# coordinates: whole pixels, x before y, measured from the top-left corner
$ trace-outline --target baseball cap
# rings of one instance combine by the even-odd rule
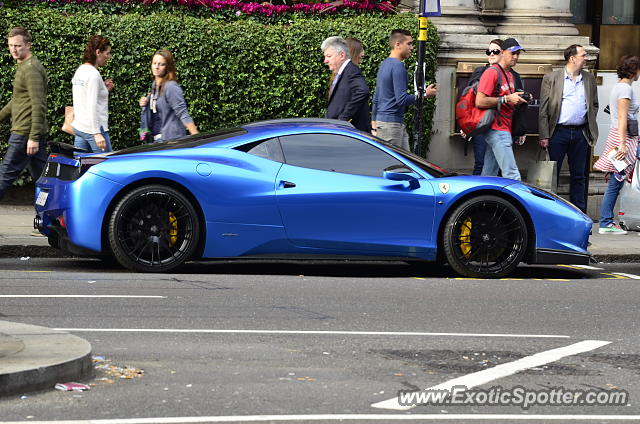
[[[508,50],[512,52],[521,51],[525,51],[525,50],[519,43],[517,39],[513,38],[508,38],[502,42],[502,49],[504,50]]]

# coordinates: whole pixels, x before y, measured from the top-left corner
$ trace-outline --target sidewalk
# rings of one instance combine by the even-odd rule
[[[52,389],[56,383],[65,383],[79,380],[93,374],[91,351],[91,345],[85,340],[65,332],[53,330],[43,327],[0,320],[0,396],[20,395],[26,392],[44,389]]]
[[[58,257],[71,256],[50,247],[46,238],[31,235],[33,230],[33,219],[35,215],[33,206],[11,205],[0,205],[0,257]],[[598,262],[627,262],[640,261],[640,233],[631,231],[625,235],[598,235],[598,225],[594,224],[593,233],[590,238],[591,245],[589,250]]]

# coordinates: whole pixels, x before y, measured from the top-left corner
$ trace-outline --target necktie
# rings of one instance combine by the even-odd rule
[[[340,77],[340,74],[339,74],[333,79],[330,90],[329,91],[329,98],[330,98],[335,87]]]

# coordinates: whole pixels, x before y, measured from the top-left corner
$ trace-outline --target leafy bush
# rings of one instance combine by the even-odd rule
[[[118,14],[134,12],[142,13],[164,11],[189,15],[199,17],[210,17],[215,14],[216,19],[243,19],[247,18],[273,20],[279,17],[288,17],[293,14],[314,14],[320,16],[331,16],[335,14],[372,13],[394,13],[399,0],[342,0],[338,1],[324,0],[270,0],[269,2],[245,0],[7,0],[8,5],[37,5],[45,3],[49,6],[68,11],[100,11],[110,14]]]
[[[373,92],[378,64],[388,55],[387,37],[391,30],[397,28],[417,29],[417,19],[409,14],[378,16],[372,14],[328,19],[297,17],[285,25],[265,25],[251,21],[222,22],[212,18],[199,18],[162,12],[145,14],[133,13],[118,15],[84,12],[66,13],[47,7],[0,8],[0,28],[5,35],[12,26],[21,25],[30,29],[34,37],[33,50],[48,71],[49,79],[48,114],[50,139],[72,143],[72,138],[59,130],[63,120],[64,106],[72,104],[70,79],[81,62],[82,52],[87,39],[91,34],[101,34],[112,40],[112,60],[100,70],[104,78],[113,78],[116,85],[109,98],[109,128],[113,146],[117,149],[138,144],[139,112],[138,99],[147,92],[151,82],[150,59],[156,49],[169,48],[175,55],[179,81],[184,90],[190,113],[201,131],[233,126],[256,120],[289,117],[318,117],[324,114],[329,76],[319,47],[323,39],[331,35],[353,36],[362,40],[366,50],[366,57],[361,67],[366,79]],[[14,63],[9,54],[0,55],[0,106],[6,104],[11,97]],[[427,80],[434,80],[438,37],[434,27],[430,27],[427,70]],[[428,143],[434,104],[427,100],[425,111],[425,138]],[[6,146],[10,125],[3,123],[0,127],[0,151]]]

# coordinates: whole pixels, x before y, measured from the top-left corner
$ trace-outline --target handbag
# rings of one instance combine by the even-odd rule
[[[636,137],[639,135],[638,120],[634,120],[628,119],[627,122],[627,135],[632,137]]]
[[[63,125],[62,125],[61,129],[66,133],[71,135],[75,135],[74,132],[73,128],[71,124],[73,122],[74,118],[74,110],[73,106],[65,106],[64,119]]]
[[[546,149],[540,149],[535,160],[531,160],[528,165],[527,174],[527,182],[537,187],[556,193],[557,191],[557,161],[550,161],[548,150]],[[540,160],[540,154],[543,150],[546,154],[545,160]]]
[[[639,135],[639,133],[638,120],[635,120],[627,119],[627,135],[630,136],[634,137]],[[610,114],[610,109],[609,105],[607,105],[604,110],[605,113]]]
[[[640,161],[636,161],[634,168],[634,169],[631,182],[631,188],[637,192],[640,192]],[[640,150],[640,146],[639,144],[639,148]]]

